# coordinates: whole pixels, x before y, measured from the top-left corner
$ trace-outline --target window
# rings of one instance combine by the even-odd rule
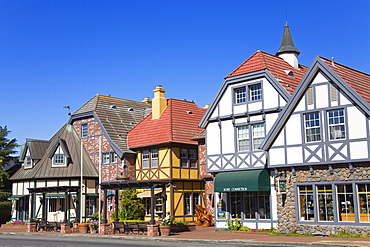
[[[191,193],[184,193],[184,215],[191,215]]]
[[[201,205],[200,198],[200,194],[198,193],[193,193],[193,198],[192,198],[193,200],[192,203],[194,209],[196,205]]]
[[[155,149],[151,150],[151,167],[156,168],[158,167],[158,149]]]
[[[86,123],[82,124],[81,125],[81,137],[83,138],[88,136],[88,124]]]
[[[188,167],[188,150],[186,149],[181,149],[181,151],[179,152],[181,152],[180,156],[181,160],[181,167]]]
[[[102,162],[103,164],[107,164],[110,163],[110,153],[103,153],[102,156]]]
[[[253,101],[262,100],[262,89],[261,84],[257,84],[257,85],[250,86],[249,89],[250,97],[250,101]]]
[[[251,126],[253,131],[252,130],[253,145],[253,149],[258,149],[261,144],[262,143],[265,136],[264,124],[256,124]]]
[[[197,150],[191,149],[189,150],[190,166],[192,168],[196,168],[197,166]]]
[[[305,130],[306,142],[310,142],[321,141],[320,121],[320,117],[319,112],[314,112],[316,113],[310,113],[304,114]]]
[[[244,87],[240,88],[235,89],[235,103],[237,104],[241,103],[245,103],[246,101],[246,88]]]
[[[299,204],[300,220],[309,221],[313,221],[314,219],[314,211],[315,213],[314,201],[312,185],[308,185],[306,186],[299,186]]]
[[[118,155],[114,152],[112,152],[111,155],[111,162],[113,163],[117,163],[118,161]]]
[[[270,219],[270,213],[269,192],[264,191],[260,191],[258,195],[258,203],[259,207],[258,210],[258,214],[260,219]]]
[[[332,186],[330,185],[320,185],[318,186],[317,187],[317,194],[319,210],[318,212],[319,214],[319,220],[322,221],[334,221],[334,212],[333,201]]]
[[[337,192],[338,204],[339,210],[338,208],[339,214],[339,221],[355,221],[354,216],[354,210],[353,191],[352,184],[348,184],[350,185],[337,185]]]
[[[231,208],[230,210],[231,218],[241,218],[241,205],[242,207],[241,200],[241,192],[231,192],[230,198],[231,197],[230,203]]]
[[[25,159],[25,160],[24,164],[25,168],[32,168],[33,164],[32,158],[29,156],[28,155]]]
[[[256,191],[250,192],[232,192],[228,193],[230,201],[230,214],[231,218],[238,218],[246,220],[265,219],[271,219],[270,200],[270,192],[264,191]]]
[[[62,154],[56,154],[54,157],[54,165],[63,165],[64,163],[64,155]]]
[[[314,99],[313,88],[311,87],[310,86],[307,90],[306,95],[307,101],[307,105],[313,105],[314,103]]]
[[[247,219],[255,219],[256,217],[256,205],[255,194],[254,196],[253,192],[244,192],[244,218]]]
[[[238,151],[244,151],[255,150],[259,148],[263,141],[265,136],[265,132],[264,123],[260,123],[262,124],[253,124],[255,125],[237,127],[237,139]],[[252,140],[250,140],[250,136],[252,136]]]
[[[57,198],[59,199],[50,199],[48,200],[49,208],[49,212],[65,211],[65,207],[64,204],[65,206],[64,200],[66,199],[62,198]]]
[[[242,126],[237,128],[237,137],[238,147],[238,151],[248,151],[249,149],[249,126]]]
[[[358,187],[359,206],[360,218],[360,222],[370,222],[370,184],[359,184]]]
[[[345,139],[345,133],[344,114],[344,110],[342,109],[338,109],[340,110],[336,110],[328,111],[329,134],[329,140]]]
[[[142,168],[149,168],[149,151],[147,150],[143,150],[142,153]]]
[[[152,167],[153,168],[157,168],[159,163],[158,160],[158,149],[153,149],[151,150],[143,150],[142,153],[142,168],[145,169]]]
[[[64,154],[63,150],[60,145],[56,150],[52,158],[52,164],[53,168],[54,166],[58,167],[62,166],[66,166],[67,162],[65,161],[67,160]]]

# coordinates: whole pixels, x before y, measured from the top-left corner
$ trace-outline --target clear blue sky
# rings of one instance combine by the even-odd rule
[[[370,1],[319,0],[307,1],[189,0],[177,1],[147,0],[116,1],[46,0],[0,0],[0,82],[2,110],[0,116],[0,126],[7,126],[12,132],[8,137],[17,139],[19,144],[25,142],[26,138],[49,139],[69,120],[68,111],[62,107],[70,104],[72,113],[96,94],[108,95],[140,101],[147,96],[152,98],[155,86],[160,84],[167,90],[166,97],[193,100],[200,106],[211,103],[225,76],[258,50],[273,54],[278,50],[286,20],[288,20],[295,45],[301,52],[299,63],[309,66],[317,54],[327,58],[335,57],[336,62],[370,74]]]

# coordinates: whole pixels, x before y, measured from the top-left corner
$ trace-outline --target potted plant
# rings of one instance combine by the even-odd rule
[[[172,219],[173,218],[166,216],[168,217],[164,218],[160,226],[161,237],[162,236],[169,236],[171,231]]]
[[[94,219],[91,219],[88,223],[90,229],[90,233],[96,233],[99,227],[99,221]]]

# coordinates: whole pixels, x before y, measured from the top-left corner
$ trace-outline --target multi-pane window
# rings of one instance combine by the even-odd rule
[[[196,168],[197,166],[197,150],[195,149],[181,149],[180,152],[180,157],[181,167],[185,167]]]
[[[142,153],[142,167],[143,169],[152,168],[157,168],[159,163],[158,158],[158,149],[154,149],[150,150],[143,150]]]
[[[190,215],[191,213],[191,193],[184,193],[184,215]]]
[[[270,213],[269,192],[264,191],[260,191],[258,197],[258,203],[259,207],[258,212],[260,220],[261,219],[270,219]]]
[[[112,152],[111,155],[111,162],[113,163],[117,163],[118,161],[118,155],[114,152]]]
[[[355,221],[354,214],[354,206],[353,189],[352,184],[347,184],[349,185],[337,185],[337,193],[339,212],[339,221]]]
[[[250,101],[254,101],[261,100],[262,98],[262,89],[261,84],[257,84],[257,85],[250,86],[249,89],[250,97]]]
[[[25,168],[32,168],[33,162],[31,157],[29,156],[28,155],[25,159],[25,163],[24,164]]]
[[[345,139],[345,125],[344,121],[345,121],[344,113],[344,109],[340,109],[336,110],[328,111],[328,116],[329,132],[329,136],[330,140]]]
[[[150,158],[149,154],[149,150],[143,150],[142,153],[142,168],[149,168],[149,158]]]
[[[110,163],[110,153],[103,153],[102,156],[102,162],[103,164],[107,164]]]
[[[232,192],[228,193],[230,200],[230,214],[232,218],[240,218],[245,220],[252,219],[271,219],[270,200],[270,192],[264,191],[254,191],[252,192]]]
[[[58,166],[56,167],[65,166],[67,164],[63,149],[62,149],[60,145],[56,150],[52,158],[52,166]]]
[[[256,217],[256,203],[255,194],[252,192],[244,192],[244,218],[247,219],[255,219]]]
[[[231,192],[230,199],[230,206],[231,206],[230,210],[231,218],[241,218],[242,204],[241,205],[242,196],[241,198],[242,193],[240,192]]]
[[[152,149],[151,152],[151,167],[156,168],[158,167],[158,149]]]
[[[331,185],[321,185],[317,186],[317,197],[318,203],[319,209],[318,207],[319,219],[321,221],[334,221],[334,211],[332,187]]]
[[[62,154],[56,154],[54,157],[54,164],[57,165],[63,165],[64,163],[64,155]]]
[[[360,217],[360,222],[370,222],[370,184],[360,184],[359,183],[358,188],[359,207]]]
[[[189,151],[190,167],[192,168],[196,168],[197,166],[197,150],[193,149],[190,149]]]
[[[246,151],[250,150],[249,147],[249,126],[242,126],[237,128],[237,137],[238,147],[238,151]]]
[[[314,219],[315,208],[314,205],[314,197],[312,185],[308,185],[306,186],[299,186],[299,204],[300,220],[309,221],[313,221]]]
[[[82,124],[81,125],[81,137],[87,137],[88,135],[88,124],[86,123]]]
[[[236,104],[241,103],[245,103],[246,101],[246,88],[244,87],[240,88],[235,89],[235,102]]]
[[[49,208],[49,212],[65,211],[65,205],[64,200],[66,199],[62,198],[57,198],[59,199],[49,199],[48,202]]]
[[[311,142],[320,141],[321,139],[320,121],[320,117],[319,112],[313,112],[315,113],[310,113],[304,114],[305,130],[306,143],[307,142]]]
[[[253,145],[253,149],[258,149],[262,142],[263,142],[265,135],[265,133],[264,124],[254,124],[256,125],[252,125],[252,133]]]
[[[262,124],[253,124],[255,125],[237,127],[237,135],[238,151],[246,151],[258,149],[261,144],[263,141],[265,136],[265,132],[264,123],[260,123]],[[252,136],[252,140],[250,140],[250,136]]]

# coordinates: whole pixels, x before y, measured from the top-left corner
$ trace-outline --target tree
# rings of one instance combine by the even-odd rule
[[[137,197],[138,191],[134,189],[126,189],[128,190],[123,190],[120,195],[120,202],[121,208],[119,212],[118,216],[120,220],[142,220],[144,216],[145,208],[142,199]]]
[[[16,139],[9,140],[6,138],[7,136],[11,131],[8,130],[6,125],[5,127],[0,126],[0,188],[4,187],[5,181],[9,178],[9,174],[4,170],[4,164],[8,162],[9,158],[10,155],[16,153],[15,148],[19,146],[16,142]]]

